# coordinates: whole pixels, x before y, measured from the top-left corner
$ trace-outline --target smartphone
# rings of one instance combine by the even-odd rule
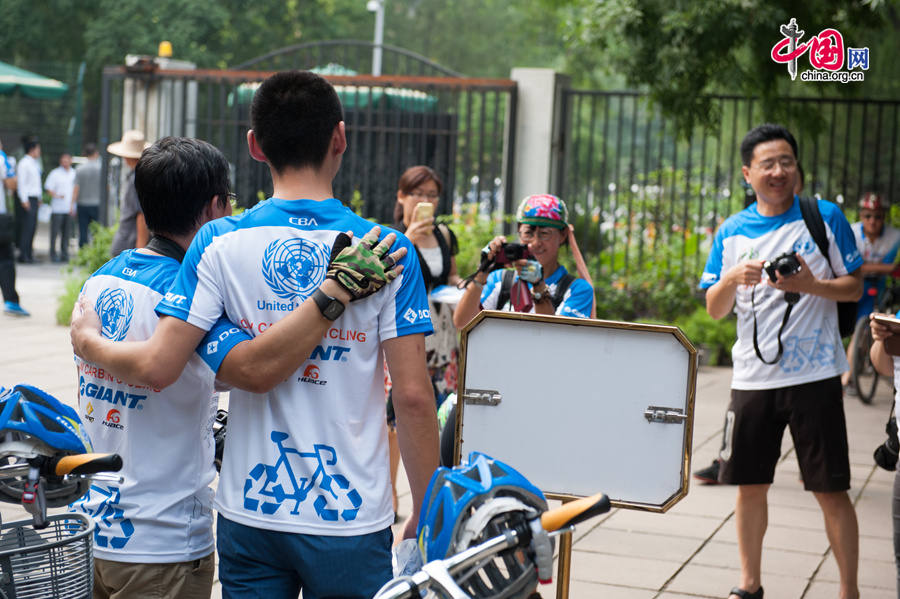
[[[433,218],[434,214],[434,205],[430,202],[420,202],[415,206],[412,220],[417,222]]]
[[[900,356],[900,319],[887,315],[875,314],[872,318],[878,323],[888,327],[892,331],[893,335],[885,340],[884,344],[885,352],[893,356]]]
[[[894,334],[900,334],[900,318],[892,316],[880,314],[873,314],[872,318],[877,322],[884,325],[889,327]]]

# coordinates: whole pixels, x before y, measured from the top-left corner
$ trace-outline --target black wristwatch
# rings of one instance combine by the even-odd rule
[[[326,294],[320,289],[316,289],[312,296],[313,299],[323,316],[332,322],[342,315],[345,308],[344,304],[339,300]]]

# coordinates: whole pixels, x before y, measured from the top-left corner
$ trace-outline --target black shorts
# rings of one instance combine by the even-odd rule
[[[726,416],[724,448],[721,453],[722,463],[720,482],[728,484],[768,484],[773,482],[775,468],[780,456],[784,428],[789,425],[805,489],[809,491],[824,492],[844,491],[850,488],[850,473],[847,436],[840,376],[828,379],[784,388],[761,390],[732,390],[732,399]]]

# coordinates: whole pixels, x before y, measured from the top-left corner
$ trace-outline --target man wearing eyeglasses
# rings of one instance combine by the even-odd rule
[[[857,305],[857,320],[866,317],[874,311],[876,297],[884,291],[886,284],[886,278],[898,267],[895,263],[900,245],[900,230],[885,224],[885,205],[878,194],[867,192],[862,195],[859,202],[859,212],[860,222],[851,225],[859,251],[864,261],[861,269],[864,279],[863,294]],[[850,348],[855,347],[856,336],[855,332],[848,347],[847,356],[851,366],[851,370],[843,375],[844,392],[848,395],[855,395],[857,391],[854,386],[848,385],[855,356]]]
[[[820,251],[806,224],[794,188],[797,178],[797,142],[791,133],[781,125],[763,124],[750,131],[741,143],[742,173],[755,192],[758,201],[725,221],[718,230],[699,286],[706,290],[707,313],[719,320],[733,311],[737,313],[737,341],[732,351],[734,365],[731,400],[726,417],[725,438],[719,482],[738,486],[735,515],[741,570],[740,584],[730,591],[729,599],[762,599],[761,557],[768,516],[767,495],[780,454],[784,427],[789,426],[805,489],[813,493],[824,515],[825,527],[840,573],[840,598],[857,599],[858,526],[854,509],[849,497],[850,469],[840,376],[848,367],[839,335],[836,301],[858,301],[862,290],[860,257],[849,225],[837,205],[820,199],[818,203],[828,242],[828,257]],[[783,269],[765,268],[766,262],[785,257]]]

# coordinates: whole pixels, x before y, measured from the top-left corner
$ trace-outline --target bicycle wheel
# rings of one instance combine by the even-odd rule
[[[871,404],[878,383],[879,375],[872,365],[869,355],[869,351],[873,342],[868,319],[863,317],[857,323],[854,335],[856,342],[853,350],[854,360],[851,376],[851,382],[857,390],[858,396],[864,404]]]

